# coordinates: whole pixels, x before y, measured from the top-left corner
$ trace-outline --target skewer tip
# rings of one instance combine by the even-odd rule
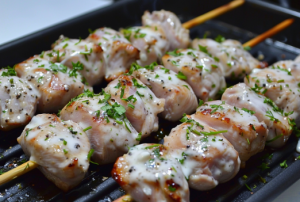
[[[127,195],[125,195],[119,198],[112,202],[133,202],[133,198],[132,200],[131,196]]]
[[[267,31],[261,34],[247,42],[243,44],[243,47],[253,47],[255,46],[266,39],[271,37],[290,26],[295,20],[292,18],[290,18],[283,21]]]

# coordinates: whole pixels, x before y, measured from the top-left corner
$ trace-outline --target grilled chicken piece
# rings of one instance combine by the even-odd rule
[[[233,40],[226,40],[221,43],[219,43],[211,39],[194,39],[192,43],[192,48],[211,54],[215,58],[220,61],[224,68],[224,74],[226,78],[236,79],[240,79],[249,74],[254,69],[259,67],[259,61],[252,57],[250,53],[244,50],[241,43],[237,41]]]
[[[296,80],[300,81],[300,58],[299,56],[299,60],[298,62],[290,60],[286,60],[277,62],[275,63],[270,67],[268,68],[272,68],[274,67],[275,69],[279,67],[279,68],[288,70],[296,79]]]
[[[98,84],[100,84],[104,76],[105,72],[105,64],[103,61],[104,57],[103,56],[103,52],[102,48],[98,45],[94,43],[90,42],[86,40],[70,39],[63,36],[59,36],[61,37],[52,45],[53,50],[44,52],[39,56],[53,62],[59,62],[64,65],[72,69],[73,67],[72,63],[76,63],[79,62],[83,64],[83,69],[78,70],[86,80],[88,84],[92,86]]]
[[[131,148],[127,154],[119,158],[114,165],[112,172],[112,176],[119,184],[135,201],[144,202],[189,202],[189,191],[188,184],[184,176],[181,166],[178,161],[168,154],[168,150],[165,146],[158,144],[143,144]]]
[[[265,123],[259,121],[253,114],[256,112],[243,108],[234,107],[227,104],[223,101],[216,101],[206,102],[205,104],[198,108],[196,114],[194,115],[195,119],[198,119],[202,122],[207,124],[213,128],[217,130],[226,130],[228,131],[223,133],[224,137],[231,143],[238,152],[243,167],[245,166],[245,162],[252,156],[259,152],[263,151],[268,133],[267,127]]]
[[[90,34],[87,40],[95,43],[101,46],[104,52],[104,60],[106,68],[105,79],[109,81],[116,79],[120,75],[128,71],[131,64],[139,58],[139,50],[132,45],[130,43],[124,36],[123,34],[112,29],[104,27],[105,28],[100,28],[95,30],[92,34]]]
[[[275,103],[274,103],[269,99],[262,95],[257,94],[247,86],[243,83],[240,83],[230,88],[227,88],[225,92],[223,93],[222,100],[226,102],[227,104],[241,108],[245,108],[255,112],[254,114],[260,122],[263,121],[267,125],[268,131],[268,135],[266,145],[274,148],[278,148],[284,145],[288,139],[292,132],[289,125],[288,118],[283,116],[278,112],[278,108]]]
[[[188,49],[183,49],[181,50],[176,50],[172,52],[168,52],[167,55],[163,56],[163,63],[166,68],[174,71],[180,74],[182,79],[186,80],[191,86],[198,97],[206,102],[210,98],[215,99],[217,95],[220,90],[226,87],[226,84],[223,71],[223,66],[208,55],[202,52],[196,50]]]
[[[293,75],[287,69],[283,69],[279,67],[273,67],[264,69],[258,69],[254,70],[251,74],[244,79],[245,84],[252,88],[259,93],[264,95],[272,100],[279,107],[278,111],[286,116],[288,116],[296,121],[298,128],[300,125],[300,95],[298,83],[299,83]]]
[[[83,179],[88,170],[89,164],[88,156],[90,149],[90,144],[87,136],[81,127],[77,123],[70,121],[61,121],[56,115],[50,114],[41,114],[34,117],[31,121],[25,128],[19,138],[17,139],[26,155],[30,156],[30,160],[36,162],[40,171],[51,181],[58,187],[64,191],[67,191],[78,185]]]
[[[151,90],[140,81],[132,76],[128,76],[122,75],[117,79],[109,83],[107,87],[105,88],[105,92],[111,94],[111,97],[126,108],[126,115],[129,120],[135,129],[142,134],[142,139],[148,136],[153,132],[158,130],[158,119],[157,115],[164,110],[165,100],[157,98]]]
[[[13,129],[13,128],[25,125],[30,121],[36,111],[38,102],[40,98],[40,94],[35,88],[32,84],[21,78],[18,78],[16,73],[14,69],[9,67],[9,68],[0,70],[0,129],[5,131]]]
[[[149,65],[154,62],[158,62],[161,61],[161,58],[169,48],[169,42],[167,38],[166,37],[164,30],[158,25],[151,25],[153,26],[141,27],[134,27],[127,29],[123,29],[122,32],[127,39],[132,43],[132,45],[139,49],[140,53],[140,60],[137,61],[138,64],[143,66],[148,65]]]
[[[180,21],[177,16],[173,13],[168,11],[162,10],[160,11],[154,11],[151,13],[147,11],[146,10],[144,14],[142,17],[142,24],[145,26],[151,26],[155,24],[160,24],[164,30],[168,39],[170,43],[169,51],[170,50],[172,50],[180,48],[187,48],[190,42],[189,34],[189,30],[182,27],[182,25]]]
[[[92,147],[95,151],[92,157],[94,161],[100,164],[114,163],[118,157],[128,152],[128,147],[131,147],[139,143],[140,136],[132,126],[125,116],[125,108],[116,102],[110,99],[111,95],[105,93],[101,95],[86,91],[86,92],[74,99],[67,105],[63,109],[60,114],[61,118],[64,120],[71,120],[79,124],[83,128],[85,129],[90,141]]]
[[[133,69],[132,75],[136,77],[152,90],[153,93],[159,98],[165,99],[165,103],[164,110],[160,115],[165,119],[171,121],[177,121],[181,118],[183,113],[189,114],[193,113],[196,109],[198,105],[196,97],[192,89],[189,84],[182,80],[176,77],[176,73],[171,70],[167,69],[162,66],[153,64],[144,68],[137,65],[132,65],[131,72]]]
[[[43,113],[47,112],[52,113],[56,112],[62,108],[74,97],[84,92],[84,88],[93,88],[85,86],[82,82],[83,78],[77,70],[83,67],[80,63],[73,64],[73,69],[71,70],[65,66],[59,63],[53,63],[39,57],[40,56],[35,56],[23,62],[16,65],[15,69],[19,77],[24,79],[31,83],[40,92],[41,96],[38,105],[38,111]]]
[[[170,135],[164,138],[164,145],[170,149],[170,154],[178,160],[182,165],[182,169],[185,176],[188,181],[190,187],[199,190],[209,190],[214,188],[220,183],[226,182],[236,175],[240,168],[240,161],[238,153],[228,141],[224,137],[221,133],[223,131],[217,131],[199,120],[196,115],[189,116],[187,115],[181,120],[183,123],[172,129]]]

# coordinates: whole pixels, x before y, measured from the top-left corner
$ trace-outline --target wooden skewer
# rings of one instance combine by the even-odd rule
[[[133,200],[130,195],[125,195],[119,198],[112,202],[133,202]]]
[[[234,0],[234,1],[208,12],[207,13],[200,16],[182,24],[183,27],[187,29],[189,29],[193,27],[203,23],[208,20],[215,18],[240,6],[243,4],[244,4],[245,0]]]
[[[260,43],[266,39],[274,35],[291,25],[294,21],[294,19],[290,18],[292,19],[289,19],[285,20],[274,27],[263,33],[247,42],[243,44],[243,47],[253,47]]]
[[[0,176],[0,185],[5,184],[5,183],[10,181],[30,171],[34,169],[39,165],[33,161],[29,161],[25,163],[5,173],[1,175]]]

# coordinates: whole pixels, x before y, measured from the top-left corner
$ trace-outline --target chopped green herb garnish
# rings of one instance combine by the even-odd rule
[[[176,73],[177,78],[184,80],[188,79],[187,78],[180,70],[177,75]]]
[[[94,152],[94,149],[91,149],[88,154],[87,157],[87,158],[89,162],[94,164],[99,165],[98,163],[91,161],[91,158]]]
[[[177,54],[177,50],[179,49],[175,49],[174,51],[168,52],[165,54],[171,55],[175,57],[181,56],[184,55],[183,53],[179,52]]]
[[[280,167],[285,168],[289,167],[288,166],[286,162],[286,160],[284,160],[281,164],[280,162]]]
[[[92,126],[90,126],[84,129],[83,130],[84,132],[88,130],[92,129]]]
[[[138,137],[136,139],[137,141],[141,141],[142,133],[140,133],[142,132],[138,133]]]

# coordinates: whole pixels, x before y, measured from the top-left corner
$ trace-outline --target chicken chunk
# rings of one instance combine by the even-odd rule
[[[67,191],[78,185],[83,179],[89,168],[89,162],[88,155],[90,151],[90,144],[87,136],[81,127],[77,123],[70,121],[61,121],[56,115],[48,114],[41,114],[34,117],[28,125],[26,126],[18,140],[18,141],[26,155],[30,156],[30,160],[36,162],[40,171],[51,181],[58,187],[64,191]]]
[[[9,68],[0,70],[0,130],[10,130],[17,127],[25,125],[30,121],[36,111],[38,102],[40,98],[40,94],[32,84],[28,82],[24,79],[16,77],[16,73],[14,69],[9,67]]]
[[[136,65],[132,65],[132,75],[139,79],[141,81],[148,87],[149,87],[156,96],[156,97],[165,99],[165,103],[164,110],[160,115],[165,119],[171,121],[177,121],[181,118],[183,113],[189,114],[193,113],[196,109],[198,105],[196,97],[190,85],[181,79],[177,78],[176,73],[171,70],[167,69],[162,66],[155,64],[153,64],[144,68],[140,66]]]
[[[281,114],[285,114],[285,116],[289,116],[292,120],[293,118],[299,127],[300,125],[300,95],[298,83],[297,81],[287,69],[283,69],[279,67],[273,67],[264,69],[258,69],[254,70],[251,74],[244,79],[245,84],[252,88],[257,92],[264,95],[273,101],[279,107],[278,110]]]
[[[195,119],[198,119],[217,130],[226,130],[228,131],[223,133],[224,137],[231,143],[238,152],[243,167],[245,166],[245,162],[252,156],[259,152],[263,151],[268,133],[267,127],[265,123],[259,121],[253,114],[256,112],[243,108],[234,107],[227,104],[223,101],[218,100],[216,101],[207,102],[198,108],[196,114],[194,115]]]
[[[84,66],[79,71],[86,80],[88,84],[92,86],[98,84],[100,84],[104,76],[106,67],[105,66],[102,48],[98,45],[93,43],[86,40],[76,39],[70,39],[62,36],[52,45],[53,51],[47,51],[39,56],[53,62],[59,62],[64,65],[72,69],[74,63],[80,62]]]
[[[104,27],[105,28],[100,28],[95,30],[92,34],[90,34],[87,40],[95,43],[101,46],[104,52],[104,60],[106,68],[105,79],[108,81],[114,80],[119,76],[129,70],[131,64],[135,61],[139,59],[139,50],[135,47],[125,38],[123,34],[112,29]]]
[[[220,90],[226,87],[225,77],[223,75],[223,66],[215,60],[205,53],[196,50],[188,49],[183,49],[181,50],[176,50],[172,52],[168,52],[167,55],[163,56],[163,64],[166,68],[174,71],[179,74],[180,78],[184,79],[190,84],[198,98],[206,101],[211,98],[212,99],[216,98]]]
[[[159,144],[143,144],[131,148],[127,154],[119,158],[114,165],[112,172],[112,176],[119,184],[135,201],[146,202],[189,202],[189,190],[188,185],[180,165],[179,162],[170,156],[166,147]]]
[[[77,70],[83,68],[82,63],[73,63],[73,69],[71,70],[65,66],[59,63],[54,63],[47,61],[49,60],[42,59],[38,56],[35,56],[23,62],[16,65],[15,69],[19,77],[24,79],[31,83],[40,92],[41,96],[38,105],[38,111],[43,113],[47,112],[52,113],[56,112],[61,109],[74,97],[84,92],[84,88],[90,88],[83,84],[83,78]]]
[[[260,67],[259,61],[252,57],[250,53],[244,50],[241,43],[237,41],[233,40],[226,40],[221,43],[219,43],[211,39],[194,39],[192,43],[192,47],[203,52],[210,54],[220,61],[224,68],[224,76],[227,78],[236,79],[240,79],[247,75],[254,69]]]
[[[199,120],[196,119],[197,115],[188,116],[188,115],[181,120],[183,123],[172,129],[170,135],[164,138],[164,145],[170,149],[170,154],[182,164],[182,169],[185,176],[188,181],[190,187],[199,190],[208,190],[212,189],[218,185],[231,179],[236,175],[240,168],[240,161],[238,153],[228,141],[224,137],[221,133],[226,131],[217,131]]]
[[[164,110],[165,100],[157,98],[152,91],[139,80],[132,76],[126,76],[124,75],[109,83],[107,87],[105,88],[105,92],[111,94],[112,98],[125,107],[126,111],[126,115],[129,120],[135,129],[142,134],[142,139],[148,136],[153,132],[158,130],[158,119],[157,115]]]
[[[91,145],[94,150],[94,153],[92,159],[99,164],[114,163],[118,157],[128,152],[128,148],[138,144],[141,137],[136,131],[125,116],[125,107],[110,99],[110,94],[104,93],[101,95],[86,91],[85,93],[72,100],[69,104],[64,107],[59,116],[64,120],[71,120],[79,124],[81,127],[85,129],[90,141]]]
[[[172,50],[180,48],[187,48],[190,42],[189,31],[188,29],[183,28],[181,23],[177,16],[173,13],[168,11],[162,10],[160,11],[154,11],[151,13],[147,11],[146,10],[144,14],[142,17],[142,24],[145,26],[151,26],[155,24],[160,24],[165,32],[170,44],[169,50]]]
[[[226,102],[227,104],[241,108],[245,108],[255,112],[254,114],[260,122],[264,121],[267,126],[268,130],[268,135],[266,145],[274,148],[278,148],[284,145],[289,138],[292,132],[289,123],[288,118],[284,116],[278,112],[278,108],[275,103],[274,103],[269,99],[262,95],[259,95],[243,83],[240,83],[230,88],[227,88],[225,92],[223,93],[222,100]]]
[[[140,60],[137,61],[138,64],[143,66],[148,65],[149,65],[154,62],[158,62],[161,61],[161,58],[169,48],[169,42],[167,38],[166,37],[164,30],[158,25],[151,25],[153,26],[141,27],[132,27],[128,29],[123,29],[122,32],[127,39],[132,43],[132,45],[139,49],[140,53]]]
[[[288,70],[296,79],[298,81],[300,81],[300,61],[298,62],[293,61],[291,60],[283,60],[285,61],[280,61],[275,63],[270,67],[268,68],[272,68],[274,67],[275,69],[279,67],[279,68]]]

